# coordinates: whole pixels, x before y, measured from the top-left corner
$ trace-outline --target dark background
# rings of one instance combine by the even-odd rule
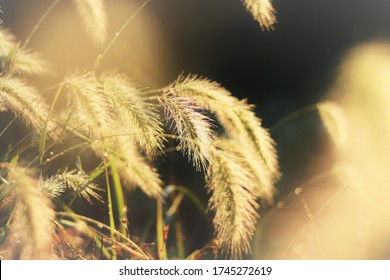
[[[164,78],[161,83],[168,83],[176,78],[181,72],[201,75],[219,82],[236,96],[243,98],[249,98],[249,102],[256,104],[258,113],[263,119],[265,126],[269,127],[288,113],[320,99],[333,78],[342,54],[357,43],[369,40],[388,39],[390,35],[390,0],[346,0],[342,1],[332,0],[323,1],[315,0],[279,0],[273,1],[278,20],[275,31],[262,33],[258,24],[246,10],[240,0],[152,0],[143,12],[151,12],[154,19],[153,24],[157,25],[168,49],[169,66],[164,69]],[[43,11],[53,2],[48,0],[27,1],[21,0],[0,0],[3,12],[4,25],[19,33],[21,39],[26,37],[28,31],[13,27],[32,11]],[[39,13],[27,20],[32,24],[37,20]],[[114,2],[121,2],[121,0],[105,2],[107,7]],[[63,1],[58,9],[72,1]],[[111,26],[111,31],[115,32],[115,26]],[[135,0],[131,2],[142,3]]]

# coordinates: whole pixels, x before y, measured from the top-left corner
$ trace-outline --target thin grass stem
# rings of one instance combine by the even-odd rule
[[[160,198],[159,200],[157,200],[156,227],[157,250],[158,256],[160,260],[165,260],[166,258],[166,248],[164,240],[164,233],[163,214],[163,202]]]
[[[122,26],[118,31],[113,38],[106,47],[101,54],[99,54],[95,61],[94,66],[94,70],[96,71],[99,67],[101,63],[102,60],[104,59],[108,52],[112,47],[122,33],[126,28],[134,19],[141,11],[151,0],[145,0],[141,6],[134,12]]]
[[[60,95],[62,92],[64,84],[62,83],[61,83],[55,95],[50,108],[48,114],[40,139],[39,150],[39,155],[40,163],[42,166],[46,143],[47,138],[48,126],[50,120],[56,104]]]
[[[61,211],[56,213],[56,216],[61,217],[67,217],[75,219],[78,219],[83,221],[88,222],[102,228],[104,228],[109,231],[114,233],[117,236],[121,238],[126,242],[130,244],[137,252],[144,256],[144,259],[150,259],[143,251],[140,247],[125,235],[116,230],[111,228],[111,227],[104,224],[91,218],[81,215],[75,213],[63,212],[65,211]]]
[[[296,119],[308,113],[313,112],[318,110],[317,106],[318,106],[317,102],[316,104],[312,104],[304,107],[293,112],[284,117],[278,121],[273,125],[270,127],[270,131],[273,132],[274,132],[284,125],[290,122],[291,121]]]
[[[114,161],[110,162],[110,167],[111,175],[113,183],[113,195],[115,199],[116,204],[116,210],[118,214],[118,216],[121,227],[120,232],[121,230],[122,234],[126,234],[127,232],[126,228],[122,222],[121,223],[122,219],[126,218],[127,214],[127,209],[124,196],[123,189],[121,183],[120,176],[118,170]]]
[[[23,45],[23,48],[25,48],[29,43],[31,39],[35,33],[38,29],[41,24],[48,15],[61,0],[55,0],[49,7],[41,17],[35,25],[34,27],[28,36]]]
[[[115,240],[115,235],[113,230],[116,230],[114,215],[113,208],[113,202],[111,193],[111,189],[109,179],[108,168],[106,164],[106,161],[104,160],[105,171],[105,175],[107,192],[107,204],[109,220],[109,224],[111,229],[110,234],[112,240]],[[118,259],[117,258],[115,250],[113,250],[112,259],[114,260]]]

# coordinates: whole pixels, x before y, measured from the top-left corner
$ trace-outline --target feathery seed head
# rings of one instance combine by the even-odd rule
[[[111,109],[115,116],[115,122],[121,124],[125,130],[126,133],[133,135],[134,138],[143,151],[149,156],[153,156],[156,151],[161,150],[164,141],[162,125],[158,117],[156,106],[146,101],[143,97],[141,92],[134,86],[130,82],[127,77],[121,74],[113,73],[104,73],[100,79],[103,86],[103,93],[105,97],[109,102]]]
[[[158,99],[164,108],[167,119],[172,121],[170,125],[174,127],[174,133],[178,136],[179,142],[183,152],[187,154],[192,161],[197,170],[206,170],[212,154],[214,135],[212,129],[211,119],[200,112],[201,108],[197,106],[192,98],[176,96],[168,92],[167,92]]]
[[[105,42],[107,34],[107,17],[105,9],[103,0],[74,0],[74,2],[80,15],[84,25],[87,31],[89,36],[93,39],[94,43],[99,46]]]
[[[159,174],[156,168],[152,167],[139,152],[134,141],[131,137],[119,136],[114,139],[115,148],[115,152],[109,155],[110,160],[114,161],[123,181],[125,188],[129,189],[133,187],[138,187],[147,195],[156,199],[161,199],[162,195],[162,182]]]
[[[276,12],[272,4],[272,0],[243,0],[244,4],[249,12],[250,12],[255,20],[258,21],[262,30],[273,30],[276,23],[277,22],[276,17]]]
[[[238,151],[239,149],[233,141],[225,139],[221,139],[216,142],[217,149],[213,155],[213,165],[209,165],[209,172],[210,176],[207,183],[207,187],[212,194],[209,203],[209,208],[215,211],[215,216],[213,222],[217,237],[220,240],[223,251],[233,258],[241,258],[242,255],[250,252],[250,246],[249,242],[254,232],[256,220],[258,216],[257,211],[258,205],[256,201],[257,195],[257,188],[254,176],[247,167],[245,160]]]
[[[51,259],[54,255],[52,251],[52,227],[51,220],[54,216],[54,212],[51,204],[38,185],[38,181],[34,177],[34,171],[27,168],[2,164],[1,168],[6,167],[8,170],[7,180],[12,184],[16,201],[15,206],[14,213],[10,227],[10,232],[6,244],[6,248],[7,258],[12,259]]]
[[[43,59],[40,54],[31,51],[20,47],[20,44],[12,34],[6,30],[0,27],[0,76],[5,76],[10,75],[14,73],[19,74],[25,74],[30,75],[34,74],[39,75],[48,75],[53,72],[52,66],[48,61]]]
[[[228,91],[215,82],[189,75],[191,76],[186,77],[182,76],[169,86],[168,91],[177,96],[184,97],[189,97],[193,99],[196,105],[209,111],[215,115],[217,120],[223,127],[228,137],[239,143],[246,143],[240,147],[240,151],[248,165],[254,174],[258,184],[258,194],[270,201],[274,191],[274,184],[279,177],[279,169],[275,144],[268,131],[261,126],[261,120],[254,114],[252,105],[247,104],[245,100],[241,101],[236,98]]]
[[[108,123],[111,119],[111,114],[108,101],[103,93],[97,80],[95,77],[93,72],[76,72],[68,75],[65,80],[66,89],[68,94],[67,118],[71,120],[70,124],[76,127],[80,127],[92,137],[99,137],[108,133],[109,127]]]
[[[102,201],[102,196],[96,191],[100,191],[101,189],[89,179],[89,176],[83,172],[79,170],[70,170],[72,171],[67,171],[62,174],[57,175],[50,179],[57,184],[61,186],[60,189],[64,189],[66,187],[71,189],[81,197],[91,204],[92,204],[92,197],[99,201]]]
[[[8,110],[21,117],[22,120],[28,125],[32,126],[35,131],[41,132],[45,124],[49,113],[49,109],[46,103],[41,96],[37,93],[35,89],[29,86],[23,81],[19,79],[11,77],[0,77],[0,104]],[[47,130],[50,136],[55,140],[59,138],[58,130],[56,128],[57,126],[53,120],[49,120]]]

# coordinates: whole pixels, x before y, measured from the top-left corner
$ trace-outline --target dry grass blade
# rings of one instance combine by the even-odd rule
[[[33,127],[34,130],[40,132],[46,124],[46,120],[48,115],[49,110],[47,104],[40,95],[38,95],[35,89],[27,85],[20,79],[9,77],[0,77],[0,99],[3,106],[17,115],[27,124]],[[56,124],[52,121],[50,119],[47,125],[47,130],[50,136],[54,139],[59,139],[58,131],[56,128]]]
[[[123,181],[125,187],[129,189],[132,187],[138,187],[146,194],[156,199],[161,199],[162,191],[161,187],[162,183],[159,174],[156,169],[148,164],[144,157],[140,154],[134,141],[131,139],[121,136],[115,138],[115,154],[110,155],[110,160],[114,160]]]
[[[204,169],[202,170],[207,170],[207,166],[212,154],[214,136],[211,127],[211,119],[199,112],[201,108],[195,104],[193,98],[183,97],[179,97],[169,93],[166,93],[158,99],[164,108],[167,119],[172,120],[172,124],[174,127],[175,132],[178,136],[180,145],[184,153],[188,154],[189,159],[191,159],[197,170]]]
[[[243,257],[242,255],[250,252],[250,240],[254,232],[256,220],[258,216],[257,211],[258,205],[256,201],[256,190],[257,186],[252,173],[248,169],[244,159],[240,155],[235,144],[227,140],[220,140],[215,144],[218,148],[213,157],[213,165],[209,166],[210,177],[207,186],[210,192],[212,193],[209,204],[210,208],[215,211],[215,216],[213,221],[216,232],[217,238],[221,243],[222,251],[227,253],[231,257],[235,259]]]
[[[275,9],[274,8],[271,2],[271,0],[243,0],[244,4],[249,12],[250,12],[256,21],[258,21],[262,30],[273,30],[274,28],[275,23],[277,22]]]
[[[132,134],[143,151],[149,156],[154,154],[157,150],[161,150],[164,139],[162,125],[156,110],[155,105],[148,103],[143,99],[140,91],[130,83],[126,76],[114,73],[107,73],[102,75],[101,80],[104,90],[104,94],[109,101],[110,99],[110,105],[115,116],[115,121],[116,123],[120,122],[124,127],[126,133]]]
[[[241,101],[234,97],[225,89],[215,82],[193,76],[180,77],[177,81],[170,85],[169,91],[178,96],[187,96],[193,98],[197,105],[211,111],[216,117],[218,121],[223,127],[227,135],[239,143],[245,143],[241,147],[240,151],[255,175],[258,183],[258,194],[270,201],[274,191],[273,185],[279,176],[279,169],[277,156],[274,142],[268,132],[261,125],[261,120],[257,118],[253,111],[253,106],[249,105],[245,101]]]
[[[65,80],[65,90],[67,91],[68,103],[66,115],[66,118],[70,120],[71,125],[75,127],[79,127],[89,135],[92,137],[99,137],[106,134],[110,128],[108,124],[111,118],[109,107],[109,103],[105,96],[104,96],[97,80],[92,72],[86,72],[84,73],[76,72],[69,75]]]
[[[13,259],[50,259],[55,258],[52,249],[52,227],[51,220],[54,216],[54,212],[51,204],[47,197],[43,194],[42,189],[38,186],[38,182],[33,176],[32,170],[20,167],[12,166],[8,166],[8,180],[13,186],[14,194],[16,199],[14,213],[11,223],[6,246],[6,258]]]
[[[52,65],[47,61],[42,58],[40,54],[19,47],[19,44],[11,33],[4,29],[0,27],[0,59],[1,65],[0,74],[4,76],[12,73],[23,74],[28,74],[47,75],[52,73]]]
[[[105,11],[104,2],[103,0],[74,0],[75,4],[84,24],[89,35],[93,40],[95,44],[100,45],[104,44],[107,34],[107,16]]]

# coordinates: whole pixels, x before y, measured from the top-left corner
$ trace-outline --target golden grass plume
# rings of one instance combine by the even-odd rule
[[[157,151],[161,151],[164,140],[162,125],[160,121],[156,106],[146,101],[141,92],[137,87],[133,85],[125,75],[111,72],[103,74],[100,78],[103,89],[103,93],[105,97],[109,102],[110,108],[115,117],[112,121],[116,123],[120,123],[125,128],[122,132],[127,133],[133,137],[141,148],[147,155],[151,156]]]
[[[195,104],[193,98],[177,96],[167,92],[159,98],[159,100],[164,108],[167,119],[172,120],[172,124],[177,135],[183,152],[184,153],[188,154],[188,156],[193,162],[197,170],[207,170],[207,165],[210,160],[212,152],[214,136],[212,130],[211,119],[200,112],[201,108]]]
[[[78,11],[89,36],[93,39],[94,43],[99,46],[105,42],[107,35],[107,17],[105,9],[104,0],[73,0],[76,5]]]
[[[12,166],[8,164],[1,164],[0,167],[8,169],[7,181],[12,185],[13,193],[15,200],[14,213],[11,218],[10,229],[6,243],[6,258],[13,259],[50,259],[54,258],[53,249],[53,242],[52,238],[53,230],[51,219],[55,216],[51,203],[39,186],[38,181],[34,175],[35,172],[31,169],[18,166]]]
[[[275,25],[277,21],[276,16],[276,12],[272,4],[272,0],[243,0],[243,2],[248,11],[250,12],[256,21],[258,21],[262,30],[273,30]]]
[[[131,137],[119,136],[114,138],[115,151],[117,152],[109,155],[109,159],[115,162],[116,167],[117,167],[126,188],[129,189],[137,186],[147,195],[156,199],[161,199],[162,191],[162,181],[158,172],[154,167],[150,165],[144,157],[140,154],[134,141]]]
[[[246,162],[238,151],[239,147],[232,140],[221,139],[216,142],[217,149],[213,156],[213,164],[209,166],[209,171],[210,177],[207,183],[207,187],[211,193],[211,197],[209,203],[209,208],[215,211],[215,216],[213,222],[217,237],[221,244],[223,251],[233,258],[241,258],[242,255],[250,252],[250,241],[255,229],[256,220],[258,216],[257,211],[258,205],[256,201],[256,190],[257,186],[252,173],[248,170]]]
[[[49,109],[46,103],[33,87],[29,86],[22,80],[18,78],[8,77],[0,77],[0,102],[5,108],[21,118],[26,124],[30,126],[36,131],[41,131],[46,124],[46,121],[49,115]],[[56,128],[56,124],[50,119],[47,124],[47,130],[52,138],[57,140],[59,136]]]
[[[70,123],[73,127],[78,127],[85,132],[91,137],[100,137],[107,134],[109,130],[109,121],[111,118],[108,101],[103,94],[103,93],[93,72],[76,72],[71,73],[66,77],[64,82],[68,100],[67,109],[64,118],[69,119]]]
[[[168,90],[173,94],[182,97],[191,97],[197,105],[214,114],[217,120],[223,127],[225,132],[229,138],[233,139],[239,143],[244,143],[241,147],[241,151],[254,174],[258,183],[258,194],[268,200],[270,200],[274,191],[273,186],[276,181],[279,177],[279,168],[275,144],[268,131],[261,126],[261,120],[257,118],[253,110],[253,106],[247,104],[245,100],[240,101],[218,83],[210,81],[206,79],[191,75],[186,77],[181,76],[175,82],[170,85]]]
[[[9,31],[5,29],[0,27],[0,76],[4,76],[9,75],[14,73],[18,74],[33,75],[31,74],[40,75],[47,75],[51,74],[53,70],[51,64],[46,60],[42,58],[40,54],[24,48],[20,47],[20,43],[16,39]]]

